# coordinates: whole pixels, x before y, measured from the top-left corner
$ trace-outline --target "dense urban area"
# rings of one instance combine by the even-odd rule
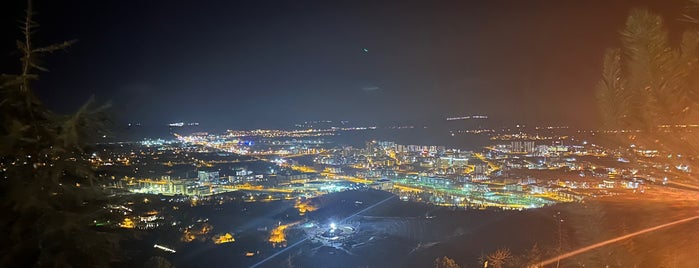
[[[21,1],[0,2],[0,27],[12,41],[0,43],[0,229],[5,240],[0,246],[0,267],[331,267],[540,268],[549,267],[699,267],[699,174],[699,0],[673,1],[648,0],[590,1],[205,1]]]
[[[406,144],[383,140],[367,140],[356,145],[341,144],[336,138],[342,136],[370,136],[371,132],[382,131],[381,127],[355,127],[305,128],[306,124],[297,125],[295,130],[231,130],[218,134],[196,131],[184,136],[183,123],[170,124],[172,137],[168,139],[144,139],[139,141],[99,143],[89,160],[110,183],[105,185],[115,196],[113,200],[129,200],[110,204],[111,217],[94,219],[95,226],[142,230],[165,229],[176,231],[178,239],[169,238],[155,244],[155,248],[175,252],[179,244],[197,241],[214,245],[235,242],[237,236],[251,231],[227,223],[221,226],[202,216],[189,217],[183,212],[199,206],[218,207],[231,202],[235,204],[285,202],[293,206],[294,215],[286,214],[285,218],[251,225],[273,249],[249,247],[234,253],[254,260],[259,255],[268,257],[299,238],[289,239],[287,233],[302,229],[310,241],[341,249],[353,239],[358,226],[350,220],[327,220],[320,220],[304,215],[323,207],[318,198],[340,192],[382,191],[407,204],[416,202],[447,210],[522,211],[553,206],[560,203],[583,203],[598,200],[691,200],[692,194],[685,189],[697,189],[682,180],[692,172],[689,159],[680,155],[631,145],[627,147],[608,147],[595,143],[607,135],[625,131],[589,131],[573,130],[566,127],[528,127],[520,125],[498,129],[473,129],[449,130],[443,135],[458,139],[473,139],[474,135],[484,138],[485,144],[480,148],[450,148],[442,145]],[[349,201],[361,212],[376,205],[358,199]],[[400,132],[415,131],[414,126],[385,128]],[[437,216],[428,211],[422,217],[429,221]],[[699,126],[677,126],[678,131],[686,131]],[[328,228],[334,235],[327,238],[322,232]],[[235,213],[256,213],[245,208]],[[483,120],[468,117],[456,120]]]

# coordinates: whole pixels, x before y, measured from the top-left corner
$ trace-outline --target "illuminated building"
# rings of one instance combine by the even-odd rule
[[[306,212],[315,211],[317,208],[311,204],[310,203],[309,201],[302,202],[299,200],[297,200],[294,207],[299,210],[299,215],[303,216]]]
[[[128,229],[132,229],[135,228],[135,225],[133,221],[129,218],[125,218],[119,225],[119,227]]]
[[[528,153],[531,153],[535,151],[535,145],[534,141],[524,141],[524,151]]]
[[[523,141],[517,140],[515,141],[511,141],[511,152],[514,153],[530,153],[535,151],[535,145],[534,141]]]
[[[345,244],[350,241],[357,232],[358,228],[356,225],[336,223],[332,222],[326,225],[322,225],[312,222],[305,225],[303,230],[305,231],[307,236],[312,243],[317,243],[326,246],[340,249],[349,245]]]
[[[438,164],[437,165],[442,168],[452,167],[456,166],[457,167],[462,167],[467,165],[468,163],[468,159],[466,158],[446,157],[441,157],[437,159]]]
[[[285,230],[289,227],[294,225],[298,223],[290,223],[292,224],[280,225],[278,226],[272,230],[270,234],[270,238],[268,240],[274,247],[279,246],[283,247],[286,246],[286,241]]]
[[[371,141],[367,141],[366,144],[366,154],[371,155],[373,155],[376,149],[377,143],[377,141],[373,140]]]
[[[235,240],[233,236],[229,233],[225,233],[225,234],[217,236],[218,237],[213,238],[214,243],[216,244],[220,244],[234,242]]]
[[[603,188],[615,188],[615,183],[616,185],[615,181],[605,180],[603,180]]]
[[[198,177],[199,183],[208,183],[217,182],[219,178],[219,172],[217,171],[204,171],[200,170],[199,172],[198,170]]]
[[[393,189],[393,185],[394,186],[392,181],[387,179],[380,179],[370,184],[369,187],[379,190],[389,191]]]

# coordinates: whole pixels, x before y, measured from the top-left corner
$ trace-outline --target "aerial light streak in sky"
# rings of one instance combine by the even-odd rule
[[[614,238],[591,245],[581,248],[577,250],[560,255],[530,266],[528,268],[534,268],[543,267],[546,265],[552,264],[560,260],[564,259],[601,247],[624,240],[633,237],[650,232],[680,224],[698,219],[699,215],[671,222],[648,228],[632,233]]]
[[[476,119],[488,119],[488,116],[484,115],[470,115],[472,116],[467,116],[451,117],[447,117],[446,120],[449,121],[459,120]]]

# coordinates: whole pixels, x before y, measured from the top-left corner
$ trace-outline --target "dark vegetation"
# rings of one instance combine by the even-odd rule
[[[25,18],[19,25],[24,37],[16,42],[20,53],[19,68],[17,74],[2,74],[0,82],[1,97],[0,106],[0,203],[0,228],[4,241],[0,245],[0,267],[106,267],[118,258],[118,240],[116,236],[90,227],[93,220],[104,212],[103,205],[106,197],[99,187],[100,183],[87,159],[85,152],[93,138],[104,134],[108,121],[104,110],[107,106],[96,107],[91,99],[73,114],[57,114],[48,109],[35,95],[31,84],[39,78],[39,73],[49,71],[40,64],[42,56],[69,48],[76,41],[68,41],[46,46],[37,45],[32,41],[39,25],[33,19],[32,5],[29,0]]]

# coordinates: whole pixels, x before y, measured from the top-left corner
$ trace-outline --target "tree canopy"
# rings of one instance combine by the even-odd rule
[[[602,76],[597,88],[597,97],[606,128],[613,130],[624,130],[622,137],[629,143],[642,147],[682,154],[694,154],[698,151],[693,145],[699,138],[695,132],[687,131],[687,127],[697,123],[699,118],[697,103],[699,96],[698,56],[697,51],[699,47],[699,32],[695,29],[685,30],[677,44],[672,43],[662,17],[644,9],[632,10],[621,33],[622,47],[607,50],[603,61]]]
[[[114,260],[118,247],[115,235],[92,228],[90,223],[103,211],[102,207],[105,197],[98,187],[98,181],[84,152],[93,137],[102,134],[108,121],[103,107],[95,107],[92,99],[72,114],[64,115],[51,112],[34,94],[32,84],[39,77],[38,72],[47,71],[40,63],[41,56],[68,48],[76,41],[68,41],[46,46],[37,46],[31,41],[38,25],[33,19],[32,5],[29,0],[25,20],[20,24],[24,39],[16,41],[20,54],[20,71],[16,74],[1,74],[0,79],[0,121],[0,193],[3,197],[0,206],[3,216],[0,220],[0,227],[6,239],[0,248],[0,266],[7,267],[82,266],[106,266]]]

